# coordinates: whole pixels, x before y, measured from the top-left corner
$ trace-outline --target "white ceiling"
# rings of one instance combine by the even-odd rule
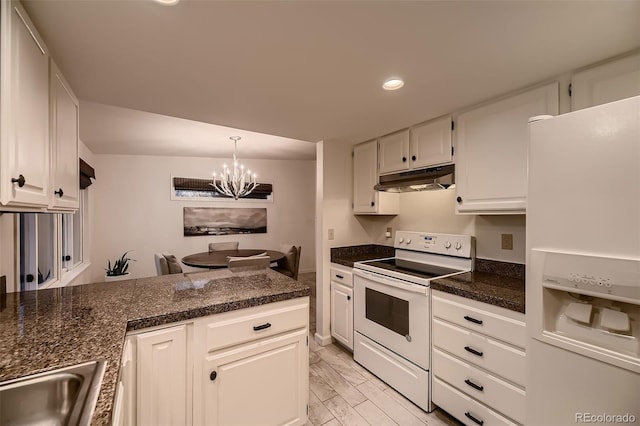
[[[148,0],[122,1],[87,0],[22,0],[26,8],[81,102],[81,138],[94,152],[175,155],[218,155],[225,149],[231,153],[228,137],[239,133],[244,139],[238,144],[248,150],[253,158],[314,158],[313,143],[320,140],[353,143],[379,136],[640,47],[640,1],[203,1],[183,0],[172,8]],[[390,76],[404,77],[406,87],[394,93],[381,90],[381,83]],[[218,127],[224,126],[288,138],[273,139]],[[220,125],[210,127],[196,122]]]

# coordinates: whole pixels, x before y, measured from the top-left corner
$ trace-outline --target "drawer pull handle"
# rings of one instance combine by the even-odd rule
[[[483,425],[484,421],[476,418],[468,412],[465,412],[465,416],[476,423],[477,424],[481,426]]]
[[[271,327],[271,325],[270,323],[266,323],[258,326],[253,326],[253,330],[255,331],[259,331]]]
[[[467,379],[466,378],[464,382],[466,383],[466,384],[479,391],[483,391],[484,387],[473,382]]]
[[[345,276],[341,275],[336,274],[336,277],[340,279],[344,279],[344,277]]]
[[[475,349],[468,347],[470,346],[465,346],[464,349],[469,352],[480,357],[484,356],[483,355],[483,352],[475,350]]]
[[[468,321],[472,322],[476,324],[482,325],[483,323],[483,321],[481,320],[479,320],[469,316],[464,316],[464,319]]]

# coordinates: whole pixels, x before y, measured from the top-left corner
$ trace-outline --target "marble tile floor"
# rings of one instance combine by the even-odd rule
[[[321,347],[312,339],[315,332],[315,273],[304,273],[299,275],[299,280],[308,283],[312,289],[310,300],[310,341],[309,362],[310,408],[307,426],[335,426],[380,425],[457,426],[462,424],[438,408],[430,414],[423,411],[375,376],[354,361],[352,353],[337,344]]]

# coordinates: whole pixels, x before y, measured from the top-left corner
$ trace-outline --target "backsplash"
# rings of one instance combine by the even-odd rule
[[[525,265],[513,263],[484,259],[476,258],[475,265],[475,270],[479,272],[483,272],[495,274],[523,280],[525,279]]]

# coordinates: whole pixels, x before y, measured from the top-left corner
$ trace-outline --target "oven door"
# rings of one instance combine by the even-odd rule
[[[430,370],[430,307],[429,300],[430,288],[366,271],[354,269],[354,326],[355,330],[390,350],[416,364],[426,370]]]

